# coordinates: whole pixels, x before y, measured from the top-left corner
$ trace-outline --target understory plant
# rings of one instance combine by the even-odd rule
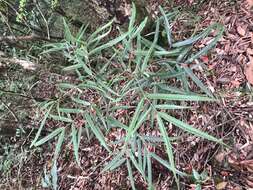
[[[69,66],[61,66],[66,75],[74,76],[74,79],[57,84],[59,92],[56,98],[42,103],[40,107],[44,114],[37,135],[30,146],[35,147],[40,146],[49,141],[56,140],[55,159],[59,156],[63,142],[69,139],[73,146],[76,161],[80,166],[79,147],[83,138],[90,140],[96,138],[112,157],[111,161],[104,165],[104,172],[114,170],[125,165],[128,171],[131,187],[135,190],[135,172],[139,172],[149,189],[154,189],[154,183],[152,175],[152,159],[157,161],[172,172],[176,183],[179,189],[179,178],[189,176],[177,168],[174,157],[173,143],[177,142],[180,138],[168,134],[168,126],[182,130],[189,134],[203,138],[213,142],[223,144],[222,140],[217,138],[178,119],[176,110],[191,109],[188,102],[217,101],[210,91],[198,78],[193,72],[192,67],[196,67],[193,62],[200,64],[199,58],[213,48],[222,35],[224,28],[219,24],[214,24],[188,39],[177,41],[172,37],[171,23],[179,12],[173,12],[167,13],[160,7],[161,16],[155,22],[155,31],[146,36],[142,32],[147,22],[147,17],[137,26],[136,21],[136,10],[133,4],[129,25],[126,31],[118,30],[119,35],[111,40],[110,36],[113,26],[113,20],[101,27],[91,34],[86,33],[87,26],[82,27],[77,34],[73,35],[66,21],[64,21],[65,31],[65,39],[60,42],[46,45],[44,53],[59,52],[68,60]],[[193,44],[206,37],[216,29],[216,35],[206,47],[197,51],[193,49]],[[40,134],[48,120],[58,121],[61,125],[45,137],[41,138]],[[167,46],[163,47],[158,44],[163,29],[166,33]],[[190,81],[196,84],[200,90],[199,94],[190,90]],[[163,149],[167,156],[163,158],[154,151],[156,147]],[[108,137],[120,130],[122,135],[113,139]],[[158,130],[160,134],[156,136],[146,131]]]

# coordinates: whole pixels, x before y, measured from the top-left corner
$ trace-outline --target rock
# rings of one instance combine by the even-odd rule
[[[63,35],[63,25],[62,18],[63,16],[67,18],[71,21],[73,25],[72,30],[77,31],[73,27],[79,28],[83,25],[89,24],[90,29],[93,31],[98,27],[106,23],[115,17],[118,24],[125,24],[128,20],[129,13],[128,13],[130,5],[124,0],[106,0],[108,1],[100,0],[60,0],[57,8],[50,18],[50,22],[51,26],[50,25],[51,32],[50,30],[51,35],[59,37]]]
[[[21,20],[19,24],[16,19],[18,15],[19,11],[19,0],[14,0],[13,5],[15,9],[9,8],[5,15],[10,21],[18,25],[23,25],[22,22],[26,23],[29,28],[32,29],[35,34],[39,34],[44,36],[48,36],[48,30],[50,35],[56,37],[63,37],[64,29],[63,18],[66,18],[71,23],[70,27],[73,32],[77,31],[83,25],[89,24],[90,31],[93,31],[100,26],[105,24],[111,20],[111,19],[115,18],[116,24],[123,25],[127,26],[131,12],[131,7],[132,3],[135,3],[137,11],[137,23],[142,21],[145,17],[150,15],[148,10],[150,6],[147,0],[58,0],[57,6],[53,7],[50,2],[53,0],[46,1],[44,0],[38,1],[38,4],[36,4],[32,1],[28,1],[25,7],[25,12],[24,21]],[[36,15],[36,19],[34,16],[31,15]]]

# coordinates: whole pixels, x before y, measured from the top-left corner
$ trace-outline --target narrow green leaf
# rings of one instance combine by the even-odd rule
[[[72,119],[60,116],[56,115],[54,115],[50,114],[50,118],[54,119],[55,120],[63,122],[72,123],[74,122]]]
[[[128,31],[132,31],[136,20],[136,7],[134,3],[132,3],[131,14],[129,22]]]
[[[161,112],[159,112],[160,117],[161,117],[167,121],[182,129],[187,132],[197,136],[208,140],[213,141],[217,143],[223,144],[222,140],[220,139],[218,139],[196,128],[195,128],[192,126],[173,117],[165,113]]]
[[[102,171],[102,172],[106,172],[106,171],[115,169],[120,166],[124,163],[126,159],[124,158],[122,158],[122,157],[124,153],[122,150],[121,152],[120,152],[117,154],[116,155],[104,168]]]
[[[106,84],[104,83],[106,82],[100,81],[102,80],[97,79],[98,84],[100,84],[100,86],[109,92],[117,96],[119,96],[119,94],[118,94],[113,90]]]
[[[100,119],[105,129],[108,130],[108,128],[105,120],[103,115],[102,114],[100,109],[96,106],[92,106],[96,112],[97,117]]]
[[[129,127],[129,131],[131,132],[136,124],[137,121],[140,114],[142,110],[141,110],[143,107],[144,103],[144,99],[141,99],[137,106],[133,117],[130,123]]]
[[[138,155],[138,163],[141,167],[142,168],[143,167],[142,160],[142,148],[141,141],[139,138],[137,141],[137,145],[138,153],[137,151]],[[144,170],[143,172],[145,173]]]
[[[211,31],[211,30],[217,26],[216,24],[214,25],[212,25],[205,29],[204,31],[197,35],[188,39],[178,42],[175,43],[171,46],[174,47],[180,47],[194,44],[196,42],[202,38],[202,39],[206,37]]]
[[[141,139],[142,138],[146,141],[152,143],[158,143],[163,142],[163,139],[161,137],[153,136],[141,135]],[[170,141],[176,141],[182,138],[182,136],[179,136],[175,137],[170,137]]]
[[[158,84],[155,83],[150,85],[157,85],[157,87],[165,91],[167,91],[174,94],[174,93],[177,94],[184,94],[188,93],[186,92],[182,89],[181,89],[174,87],[161,83],[156,83]]]
[[[135,126],[132,132],[133,135],[145,121],[146,121],[147,117],[151,110],[151,108],[150,108],[142,114],[139,118],[138,121]]]
[[[71,101],[72,100],[77,103],[80,104],[82,104],[84,106],[88,106],[92,105],[88,102],[84,100],[77,98],[71,97]]]
[[[43,48],[47,48],[49,49],[45,50],[41,53],[39,54],[44,54],[60,51],[62,51],[66,49],[66,44],[65,42],[63,43],[53,43],[44,45]]]
[[[194,74],[190,68],[186,67],[184,67],[184,68],[185,71],[188,75],[199,88],[208,95],[208,96],[213,98],[212,92],[208,89],[206,87],[203,83],[203,82],[198,79]]]
[[[50,140],[51,140],[62,132],[64,129],[63,127],[56,129],[48,135],[35,143],[34,142],[34,146],[36,146],[36,147],[41,145],[45,143]]]
[[[131,186],[133,190],[136,190],[134,182],[134,179],[131,166],[130,162],[127,158],[127,163],[128,175],[130,180]]]
[[[150,153],[151,157],[158,161],[160,163],[164,166],[171,171],[172,171],[172,168],[170,164],[166,161],[161,158],[154,153]],[[176,170],[176,172],[179,176],[183,177],[187,177],[188,175],[185,173],[178,170]]]
[[[112,111],[119,110],[127,110],[133,108],[134,108],[134,106],[130,106],[125,105],[121,106],[117,106],[110,108]]]
[[[76,36],[76,40],[79,45],[82,43],[82,39],[84,35],[84,34],[86,31],[89,25],[90,24],[85,24],[87,25],[82,25],[82,26],[79,30]]]
[[[182,48],[176,48],[178,49],[173,49],[169,51],[165,50],[161,51],[154,51],[154,56],[161,57],[161,56],[165,56],[170,58],[172,57],[176,57],[181,54],[182,50]]]
[[[72,125],[71,127],[72,131],[71,133],[72,141],[74,152],[75,159],[79,166],[80,166],[80,162],[78,153],[79,151],[79,145],[77,136],[77,132],[76,128]]]
[[[74,43],[76,41],[74,36],[73,36],[67,23],[66,22],[66,21],[63,17],[64,31],[64,36],[65,40],[71,43]]]
[[[145,174],[146,172],[147,162],[148,152],[146,148],[144,148],[143,155],[143,166],[142,167]]]
[[[137,106],[136,110],[135,111],[134,115],[130,123],[129,127],[127,131],[126,140],[127,143],[128,141],[133,134],[134,130],[135,127],[140,114],[143,108],[144,100],[145,99],[141,99],[141,100]]]
[[[164,20],[165,29],[167,36],[168,44],[170,48],[172,46],[172,42],[171,29],[168,19],[164,11],[160,5],[159,8],[163,16]]]
[[[195,179],[195,180],[199,181],[201,178],[199,177],[201,177],[199,173],[194,169],[192,170],[193,176]]]
[[[76,109],[66,108],[59,108],[59,111],[65,113],[74,113],[78,114],[79,113],[83,113],[84,111],[80,109]]]
[[[114,21],[114,19],[113,19],[101,27],[99,27],[96,31],[92,33],[90,37],[89,37],[87,41],[88,43],[89,44],[90,44],[95,41],[97,40],[93,40],[97,38],[95,37],[101,32],[111,26],[112,26],[112,25]]]
[[[110,169],[112,171],[116,169],[125,163],[126,159],[127,158],[122,158],[116,162]]]
[[[152,44],[153,42],[143,37],[141,37],[141,43],[144,44],[148,49]],[[166,49],[161,46],[157,44],[154,46],[155,50],[162,51],[166,51]]]
[[[181,53],[177,58],[176,60],[177,64],[184,63],[186,57],[189,53],[192,48],[191,46],[185,46],[187,47],[183,48]]]
[[[125,125],[120,122],[114,118],[112,117],[107,117],[107,121],[109,126],[111,127],[109,128],[114,127],[115,127],[115,126],[123,129],[127,131],[128,130],[128,126]]]
[[[154,39],[152,44],[145,57],[144,56],[144,60],[141,67],[141,71],[144,72],[146,69],[148,65],[148,63],[150,60],[152,54],[154,50],[155,45],[157,44],[159,33],[159,27],[160,23],[158,21],[156,24],[156,29]]]
[[[77,64],[69,66],[64,68],[63,71],[68,71],[77,70],[78,72],[78,69],[83,69],[84,72],[91,76],[93,75],[92,70],[88,67],[90,67],[88,64],[88,55],[87,50],[83,48],[81,50],[80,48],[75,51],[75,57],[73,61]]]
[[[164,141],[165,147],[166,145],[166,150],[169,160],[169,162],[171,166],[172,171],[178,186],[179,186],[179,182],[176,172],[176,165],[174,160],[173,149],[172,145],[171,144],[170,139],[167,132],[163,122],[161,118],[160,117],[160,112],[158,112],[157,115],[157,119],[158,125]]]
[[[147,152],[147,161],[148,175],[148,188],[150,189],[154,189],[153,185],[152,168],[151,157],[149,152]]]
[[[141,33],[145,27],[148,21],[148,18],[146,17],[137,28],[132,35],[131,38],[134,38],[140,34],[141,34]]]
[[[139,165],[136,159],[135,158],[135,157],[131,151],[130,150],[129,155],[130,159],[134,165],[135,167],[140,173],[143,177],[145,180],[146,178],[145,174],[142,168],[142,165]]]
[[[43,119],[40,124],[40,126],[37,133],[36,134],[36,135],[30,146],[30,147],[34,146],[38,139],[45,124],[47,119],[49,116],[50,112],[54,105],[51,105],[50,107],[45,114]],[[47,104],[48,106],[51,104]]]
[[[95,54],[103,50],[104,49],[111,47],[115,45],[124,39],[129,35],[129,32],[128,32],[124,34],[123,34],[120,36],[110,41],[109,42],[98,47],[97,47],[89,52],[89,56],[92,56],[90,55]]]
[[[155,105],[155,108],[158,109],[169,109],[167,110],[174,109],[172,110],[177,109],[190,109],[191,107],[186,106],[182,106],[170,104],[162,104],[158,105]]]
[[[110,152],[110,150],[105,141],[105,138],[102,133],[100,129],[96,126],[92,120],[92,116],[91,118],[90,114],[86,113],[84,115],[89,126],[92,131],[96,137],[100,142],[102,146],[104,146],[105,149],[109,152]]]
[[[61,150],[62,145],[64,140],[65,134],[65,129],[64,127],[60,134],[58,138],[58,140],[56,146],[54,155],[54,159],[52,160],[56,161],[57,160]]]
[[[55,160],[54,163],[50,173],[51,173],[52,181],[52,186],[53,190],[57,190],[58,188],[58,182],[57,167],[57,163]]]
[[[67,83],[62,83],[58,84],[59,87],[65,89],[77,89],[77,86],[73,84]]]
[[[134,73],[138,73],[140,71],[140,67],[142,58],[142,55],[138,54],[137,52],[140,52],[142,47],[141,46],[141,36],[139,33],[137,36],[137,46],[136,59],[135,58],[136,62],[136,65]],[[129,85],[131,81],[132,84],[133,80],[132,80],[128,83]]]
[[[110,34],[112,27],[111,25],[108,30],[102,34],[96,37],[88,42],[87,46],[91,46],[92,43],[95,43],[96,46],[97,44],[98,43],[104,38]]]
[[[81,140],[82,132],[82,126],[80,126],[78,130],[77,139],[77,144],[79,148]]]
[[[78,69],[83,68],[83,64],[82,63],[78,63],[78,64],[73,65],[63,68],[63,71],[70,71]]]
[[[158,94],[147,94],[147,97],[151,99],[169,100],[180,101],[214,101],[216,100],[205,96],[195,95],[190,95],[174,94],[162,94],[156,93]]]
[[[219,30],[217,36],[206,46],[198,52],[190,57],[187,61],[186,59],[186,63],[190,63],[194,61],[196,59],[205,54],[207,54],[207,52],[215,46],[222,36],[224,32],[224,30],[225,30],[223,26],[219,24],[215,24],[217,25],[213,25],[217,27],[217,30]]]

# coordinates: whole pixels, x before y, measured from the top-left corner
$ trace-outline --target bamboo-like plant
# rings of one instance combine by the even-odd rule
[[[173,142],[179,139],[168,135],[167,122],[188,133],[216,143],[223,144],[222,140],[217,138],[178,119],[173,115],[173,110],[191,109],[186,103],[193,101],[218,101],[210,91],[198,78],[193,72],[189,64],[213,48],[222,35],[224,28],[219,24],[214,24],[198,34],[182,41],[177,42],[173,39],[170,22],[174,18],[176,13],[166,13],[160,6],[161,17],[156,20],[156,28],[153,34],[153,41],[148,40],[141,34],[148,20],[146,19],[136,26],[136,9],[133,4],[132,13],[127,31],[119,31],[120,35],[112,40],[105,41],[112,29],[113,20],[89,35],[85,32],[87,27],[82,27],[76,36],[71,34],[68,24],[64,21],[65,31],[65,39],[59,43],[48,44],[44,53],[61,52],[69,61],[70,65],[62,69],[66,71],[70,71],[76,73],[76,83],[65,82],[57,84],[62,95],[55,100],[49,102],[45,102],[41,108],[46,112],[32,146],[39,146],[53,139],[57,139],[55,154],[55,160],[59,155],[62,144],[70,135],[76,161],[80,165],[78,152],[83,132],[90,139],[94,136],[113,158],[104,168],[104,172],[115,169],[126,164],[132,189],[136,189],[133,170],[138,171],[147,183],[149,189],[154,189],[152,174],[152,159],[156,160],[172,172],[179,188],[179,177],[189,176],[177,168],[174,158]],[[46,137],[39,139],[41,130],[49,118],[64,123],[65,127],[58,128]],[[195,43],[209,35],[214,29],[218,32],[211,43],[197,52],[193,52],[192,48]],[[117,128],[125,131],[125,137],[112,143],[104,137],[112,130]],[[167,154],[167,159],[162,158],[150,150],[149,146],[164,146],[164,150]],[[141,128],[153,129],[157,128],[160,132],[160,137],[147,136],[139,132]],[[134,109],[134,115],[124,116],[124,123],[115,117],[117,111]],[[168,44],[167,48],[160,46],[158,41],[161,30],[161,25],[165,30]],[[189,78],[196,84],[203,93],[199,94],[190,91],[189,84]],[[74,118],[82,118],[86,123],[82,126],[77,126]],[[89,101],[87,92],[94,93],[97,101]],[[111,147],[117,145],[117,151],[112,151]],[[123,103],[130,102],[132,106]],[[69,135],[66,131],[71,131]]]

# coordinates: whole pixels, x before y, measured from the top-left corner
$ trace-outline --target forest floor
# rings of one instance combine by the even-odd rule
[[[247,1],[239,1],[235,2],[226,0],[227,1],[210,1],[204,4],[200,10],[195,15],[200,19],[197,22],[197,28],[199,29],[208,27],[212,23],[217,22],[222,23],[225,27],[225,32],[222,38],[218,43],[215,49],[206,56],[202,56],[202,60],[205,64],[205,68],[199,68],[195,71],[198,76],[208,87],[214,94],[222,100],[222,104],[210,103],[202,103],[197,106],[197,109],[188,111],[183,114],[183,119],[197,128],[204,129],[219,137],[227,139],[233,146],[228,148],[204,141],[199,138],[190,136],[185,142],[176,147],[175,152],[175,156],[177,167],[182,169],[187,172],[191,172],[193,168],[198,171],[205,171],[208,177],[197,182],[193,180],[186,179],[182,179],[181,182],[183,189],[194,189],[199,182],[203,189],[213,189],[240,190],[253,188],[253,87],[253,41],[253,13]],[[97,141],[90,142],[82,142],[80,146],[80,156],[82,167],[80,169],[74,161],[73,146],[66,144],[58,161],[58,171],[59,185],[60,189],[73,189],[71,190],[84,189],[90,190],[97,189],[130,189],[131,185],[127,179],[128,175],[126,168],[121,168],[112,172],[102,173],[103,164],[110,160],[110,157]],[[44,168],[51,168],[52,150],[53,145],[43,146],[43,151],[33,150],[29,150],[29,143],[33,137],[29,137],[25,139],[16,137],[8,140],[15,146],[15,150],[9,150],[9,159],[11,163],[11,167],[6,174],[0,174],[0,177],[4,177],[0,182],[0,189],[40,189]],[[155,168],[153,169],[156,189],[166,190],[171,188],[170,180],[172,177],[169,172],[157,163],[154,163]],[[142,181],[141,177],[136,174],[135,178],[137,182],[136,189],[145,189],[146,185]],[[196,45],[196,48],[200,48],[209,43],[211,38],[207,38]],[[174,24],[173,30],[185,31],[179,27],[183,27],[180,23],[183,19]],[[190,6],[191,1],[184,3],[185,6]],[[29,104],[26,100],[22,100],[24,104]],[[48,90],[49,94],[54,91]],[[45,86],[44,90],[50,88]]]

